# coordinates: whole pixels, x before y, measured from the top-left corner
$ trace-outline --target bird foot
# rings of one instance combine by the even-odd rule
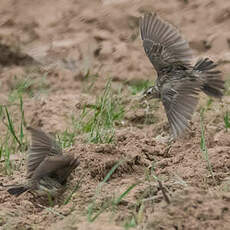
[[[172,135],[162,136],[162,134],[157,136],[156,135],[155,139],[157,143],[168,144],[170,145],[174,140],[173,136]]]

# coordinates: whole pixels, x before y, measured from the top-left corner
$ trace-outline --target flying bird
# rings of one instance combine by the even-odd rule
[[[63,155],[62,150],[54,139],[48,135],[40,129],[36,128],[29,127],[27,128],[31,134],[31,145],[28,152],[27,163],[27,179],[25,183],[18,185],[7,186],[8,188],[8,192],[13,195],[18,196],[26,191],[34,192],[40,195],[49,194],[53,197],[57,196],[59,194],[64,190],[68,177],[71,173],[79,164],[78,159],[73,157],[69,155]]]
[[[142,17],[140,19],[140,31],[144,49],[147,56],[157,72],[157,78],[154,85],[146,90],[143,94],[143,98],[147,100],[154,98],[158,98],[162,101],[172,132],[174,139],[183,134],[185,129],[189,128],[189,122],[191,119],[198,102],[200,90],[209,96],[220,98],[223,96],[224,82],[221,78],[221,72],[216,67],[218,65],[208,58],[200,58],[193,66],[191,62],[193,57],[192,52],[187,41],[183,38],[175,27],[163,20],[155,13],[147,13]]]

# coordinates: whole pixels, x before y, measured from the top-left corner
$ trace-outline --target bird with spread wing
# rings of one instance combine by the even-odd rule
[[[197,61],[195,65],[192,65],[192,52],[187,41],[183,38],[175,27],[163,20],[155,13],[147,13],[142,17],[140,19],[140,31],[144,49],[147,56],[157,72],[157,78],[155,84],[144,92],[144,97],[146,100],[154,98],[158,98],[162,101],[172,132],[174,138],[181,136],[188,127],[197,104],[200,91],[202,91],[209,96],[220,98],[223,96],[224,82],[221,78],[221,72],[216,69],[217,65],[213,61],[208,58],[202,58]]]
[[[7,191],[11,194],[17,196],[21,194],[26,191],[31,191],[36,193],[40,195],[49,194],[53,197],[61,193],[64,189],[68,178],[71,173],[79,164],[78,159],[70,155],[64,155],[61,148],[59,146],[56,141],[40,129],[36,128],[29,127],[27,128],[31,134],[31,145],[28,152],[27,163],[27,179],[25,183],[19,185],[15,185],[9,186]]]

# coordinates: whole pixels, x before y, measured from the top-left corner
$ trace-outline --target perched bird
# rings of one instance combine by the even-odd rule
[[[159,98],[163,103],[166,113],[172,132],[174,138],[180,136],[188,126],[198,101],[199,92],[202,91],[209,96],[220,98],[223,96],[224,82],[221,78],[221,72],[215,68],[218,66],[208,58],[202,58],[198,60],[196,64],[192,67],[192,52],[186,40],[184,40],[175,27],[164,21],[156,14],[147,13],[142,17],[140,19],[140,27],[141,37],[143,41],[143,45],[145,52],[157,73],[157,78],[154,86],[150,87],[144,92],[143,97],[145,99]]]
[[[56,196],[64,190],[68,177],[71,173],[79,164],[79,160],[69,155],[63,155],[62,151],[55,140],[49,136],[40,129],[30,127],[26,128],[31,132],[31,144],[30,148],[28,152],[27,167],[27,179],[24,184],[16,185],[12,185],[7,191],[11,194],[17,196],[21,194],[26,191],[31,191],[36,193],[42,195],[49,193],[52,197]]]

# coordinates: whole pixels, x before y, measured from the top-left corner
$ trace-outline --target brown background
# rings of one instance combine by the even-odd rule
[[[169,127],[161,104],[157,102],[152,114],[156,122],[148,125],[144,124],[145,110],[140,107],[133,108],[133,97],[129,90],[129,84],[137,80],[155,80],[155,73],[143,50],[138,29],[138,18],[146,11],[154,11],[174,25],[184,34],[197,56],[208,56],[219,63],[225,79],[230,79],[230,2],[225,0],[191,0],[186,1],[178,0],[141,0],[106,0],[102,1],[96,0],[33,0],[0,0],[0,64],[2,65],[0,75],[0,104],[8,103],[8,95],[14,84],[14,75],[18,80],[28,74],[36,81],[44,72],[37,69],[37,62],[43,63],[48,73],[45,82],[46,93],[39,92],[37,84],[33,85],[34,97],[25,96],[24,101],[26,121],[33,125],[38,125],[48,132],[61,132],[70,127],[70,114],[77,116],[85,103],[92,103],[103,89],[108,78],[113,78],[112,87],[114,91],[122,87],[121,99],[125,106],[125,115],[122,125],[116,127],[115,144],[92,144],[84,143],[84,136],[79,136],[72,148],[66,149],[67,152],[80,157],[81,166],[73,173],[66,192],[55,202],[54,211],[46,208],[47,204],[28,193],[16,198],[1,190],[0,197],[0,229],[49,229],[83,229],[124,229],[124,225],[133,215],[138,216],[137,200],[141,197],[153,199],[144,203],[144,212],[136,228],[141,229],[230,229],[230,133],[225,131],[223,117],[229,107],[230,99],[227,94],[221,103],[215,99],[205,114],[206,143],[216,182],[213,181],[200,149],[200,109],[207,104],[208,99],[203,93],[191,124],[191,131],[170,146],[156,140],[157,135],[169,133]],[[124,192],[133,183],[140,182],[114,211],[109,209],[104,212],[91,225],[87,220],[87,209],[95,193],[96,187],[116,162],[122,158],[126,161],[115,173],[108,184],[104,185],[98,203]],[[155,180],[146,181],[146,173],[153,162],[158,175],[167,189],[172,204],[167,205]],[[18,166],[9,177],[0,171],[0,179],[2,183],[17,182],[25,177],[25,163]],[[68,205],[62,205],[64,200],[82,175],[86,175],[81,186]],[[88,82],[83,81],[83,77],[87,70],[99,76],[91,90],[87,90]],[[13,51],[12,56],[3,48],[7,45]],[[62,216],[55,214],[60,212]]]

